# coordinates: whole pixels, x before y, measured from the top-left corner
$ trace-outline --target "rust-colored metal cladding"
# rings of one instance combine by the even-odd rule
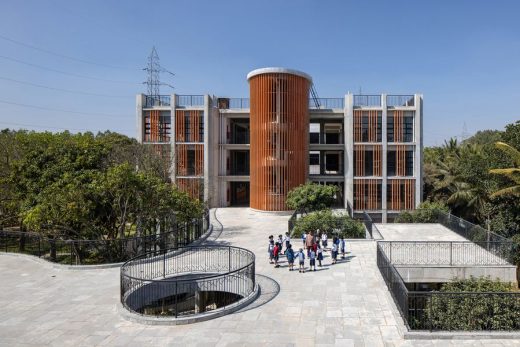
[[[308,175],[308,147],[309,119],[308,102],[311,79],[308,75],[297,71],[279,68],[266,68],[253,71],[248,75],[250,89],[250,208],[267,211],[283,211],[288,209],[285,202],[288,191],[306,182]]]

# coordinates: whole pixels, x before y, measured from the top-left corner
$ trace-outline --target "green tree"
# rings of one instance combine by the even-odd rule
[[[299,237],[308,232],[315,232],[318,230],[321,232],[326,232],[327,234],[345,238],[361,238],[365,237],[365,230],[364,226],[361,222],[354,220],[345,214],[339,213],[335,213],[329,209],[324,209],[307,214],[296,221],[292,234],[293,237]]]
[[[311,211],[326,209],[332,206],[336,199],[338,192],[337,186],[331,185],[322,185],[309,182],[294,188],[288,192],[286,202],[287,206],[291,209],[299,210],[307,213]]]
[[[491,197],[496,197],[500,196],[509,195],[520,196],[520,151],[509,145],[505,143],[501,142],[496,142],[495,146],[502,151],[508,156],[515,166],[516,167],[501,169],[493,169],[489,170],[490,173],[495,174],[502,175],[506,177],[515,182],[515,185],[505,188],[503,188],[491,194]]]
[[[426,303],[425,313],[428,320],[430,320],[434,328],[440,330],[457,330],[466,331],[489,330],[520,330],[520,299],[517,293],[513,293],[513,286],[509,283],[503,283],[498,280],[494,281],[488,278],[478,278],[471,277],[470,279],[458,280],[444,284],[439,292],[432,292]],[[494,295],[485,293],[510,293],[505,295]],[[450,295],[441,293],[467,293]],[[425,326],[421,328],[429,328]]]
[[[438,219],[438,212],[449,212],[449,208],[445,204],[441,202],[435,202],[425,201],[419,205],[418,209],[410,211],[403,211],[398,215],[394,221],[396,223],[437,223]]]

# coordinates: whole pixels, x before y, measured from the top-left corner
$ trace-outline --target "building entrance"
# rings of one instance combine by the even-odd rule
[[[250,186],[250,182],[230,182],[231,197],[230,206],[249,206]]]

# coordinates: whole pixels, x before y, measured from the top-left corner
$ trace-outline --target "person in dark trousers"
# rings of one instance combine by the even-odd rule
[[[274,259],[275,268],[277,268],[281,265],[278,264],[279,256],[281,249],[281,244],[277,242],[274,247],[273,251],[273,255]]]
[[[304,260],[305,262],[305,254],[303,249],[301,247],[299,251],[296,255],[299,261],[299,271],[300,273],[304,273],[305,271]]]
[[[320,267],[322,267],[323,253],[323,252],[322,248],[318,245],[317,251],[317,255],[318,265]]]
[[[285,252],[287,259],[289,267],[289,271],[293,271],[295,255],[293,250],[291,244],[288,244]]]
[[[310,271],[316,271],[316,267],[315,263],[316,259],[316,254],[314,250],[315,249],[311,249],[309,258],[310,260]]]

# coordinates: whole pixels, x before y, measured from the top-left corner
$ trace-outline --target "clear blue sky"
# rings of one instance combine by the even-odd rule
[[[0,127],[58,130],[112,130],[135,137],[135,94],[145,92],[143,68],[152,46],[156,46],[163,66],[177,74],[174,78],[163,77],[165,81],[174,85],[178,94],[211,94],[235,97],[248,97],[247,73],[252,69],[268,66],[292,67],[311,74],[320,97],[341,97],[347,92],[407,94],[416,92],[424,94],[424,133],[426,145],[441,144],[445,138],[461,135],[465,124],[469,135],[481,129],[500,129],[520,118],[520,1],[415,1],[290,1],[271,0],[253,1],[87,1],[3,0],[0,13],[0,81]],[[12,103],[97,114],[80,114],[23,107]],[[13,43],[5,38],[77,59],[68,59]],[[73,93],[42,88],[21,82],[99,95]],[[32,65],[88,77],[73,76],[38,68]],[[171,94],[165,87],[161,93]]]

